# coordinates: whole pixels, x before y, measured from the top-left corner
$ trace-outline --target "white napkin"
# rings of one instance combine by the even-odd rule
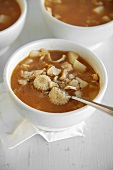
[[[18,113],[14,108],[11,103],[8,95],[4,88],[4,86],[2,82],[0,85],[0,138],[3,143],[4,144],[5,144],[7,148],[11,149],[15,147],[28,139],[33,136],[37,134],[39,134],[43,137],[49,142],[51,142],[55,141],[72,137],[77,136],[85,136],[86,126],[85,122],[82,122],[66,130],[62,131],[55,132],[53,131],[51,132],[42,130],[35,126],[27,120],[18,114]]]

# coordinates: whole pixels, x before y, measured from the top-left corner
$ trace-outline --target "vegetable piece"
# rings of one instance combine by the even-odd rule
[[[52,9],[49,7],[46,8],[48,13],[52,16]]]
[[[102,14],[104,10],[104,6],[99,6],[95,8],[94,7],[93,12],[95,12],[97,14]]]
[[[82,64],[82,63],[77,60],[75,60],[73,66],[73,68],[82,72],[84,72],[86,70],[86,66]]]
[[[104,22],[110,22],[111,20],[109,16],[103,16],[102,19]]]
[[[77,53],[70,51],[68,53],[68,58],[71,64],[73,65],[76,58],[77,60],[79,56]]]
[[[72,86],[76,87],[76,89],[79,89],[80,88],[78,80],[72,79],[74,80],[70,81],[69,85]]]
[[[9,22],[10,18],[9,16],[5,15],[1,14],[3,15],[0,15],[0,23],[5,24],[5,23]]]
[[[80,83],[80,87],[81,89],[86,87],[88,84],[87,82],[83,80],[78,77],[76,77],[76,80]]]
[[[35,50],[32,50],[29,55],[31,58],[36,57],[40,56],[39,55],[39,51]]]

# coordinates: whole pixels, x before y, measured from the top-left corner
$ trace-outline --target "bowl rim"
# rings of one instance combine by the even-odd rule
[[[90,30],[95,29],[93,30],[103,29],[103,28],[111,26],[113,24],[113,20],[110,21],[110,22],[103,24],[100,25],[87,27],[81,26],[72,25],[59,20],[54,17],[48,13],[44,5],[44,1],[46,0],[40,0],[40,6],[41,8],[46,14],[49,18],[50,19],[55,22],[62,25],[67,27],[71,28],[75,29],[73,28],[84,30]]]
[[[14,100],[15,99],[17,103],[18,103],[29,110],[29,111],[34,112],[38,114],[49,116],[57,117],[61,116],[59,117],[66,116],[71,116],[73,114],[77,114],[81,115],[79,114],[86,111],[87,110],[88,112],[88,109],[92,106],[87,105],[83,107],[76,110],[70,111],[69,112],[57,113],[47,112],[35,109],[36,108],[31,107],[23,102],[16,96],[11,88],[10,84],[11,83],[7,81],[7,73],[8,73],[7,71],[9,63],[10,63],[18,52],[24,50],[30,46],[34,46],[35,44],[42,43],[49,43],[47,42],[52,43],[54,41],[61,41],[62,43],[64,42],[73,44],[77,47],[81,48],[87,52],[90,53],[93,58],[98,61],[100,65],[104,76],[105,82],[103,86],[100,90],[98,94],[94,99],[93,101],[99,100],[98,99],[102,96],[103,96],[106,90],[108,82],[108,78],[106,69],[103,63],[97,55],[93,52],[87,48],[82,45],[81,45],[77,43],[72,42],[72,41],[61,39],[43,39],[34,41],[31,42],[26,44],[18,49],[11,55],[6,64],[4,70],[3,75],[4,83],[6,90],[11,96],[11,98],[12,96]],[[26,55],[22,60],[27,57]],[[14,66],[16,67],[18,63]],[[20,59],[19,63],[21,61]],[[10,77],[11,79],[11,74]]]
[[[24,19],[24,17],[26,17],[26,14],[27,14],[27,3],[26,0],[21,0],[22,3],[23,5],[23,10],[21,9],[21,14],[20,14],[20,17],[17,19],[15,23],[12,24],[11,26],[9,26],[9,27],[1,31],[0,31],[0,35],[5,34],[7,32],[13,29],[16,29],[15,27]],[[19,3],[17,2],[20,7]],[[17,0],[16,0],[17,1]],[[18,1],[19,1],[19,0]]]

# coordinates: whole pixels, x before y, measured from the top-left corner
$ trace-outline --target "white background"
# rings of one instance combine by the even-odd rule
[[[77,137],[56,142],[50,143],[46,142],[43,138],[37,135],[28,140],[12,150],[8,150],[0,141],[0,170],[113,170],[113,117],[110,116],[102,112],[97,110],[86,122],[88,129],[87,134],[86,132],[86,137]],[[37,0],[28,0],[28,10],[27,19],[23,30],[20,36],[13,45],[12,45],[7,53],[0,57],[0,82],[3,82],[2,76],[4,67],[7,60],[16,49],[25,44],[31,41],[44,38],[52,38],[53,36],[44,23],[41,13],[40,14],[39,1]],[[102,102],[103,104],[113,105],[113,45],[113,37],[102,44],[99,48],[94,51],[102,60],[107,70],[108,74],[109,81],[107,90]]]

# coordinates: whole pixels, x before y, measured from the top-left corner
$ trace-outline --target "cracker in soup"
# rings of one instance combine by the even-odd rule
[[[58,51],[52,50],[54,51],[43,49],[35,50],[31,51],[29,55],[22,61],[17,65],[12,74],[11,79],[11,87],[17,97],[22,101],[28,105],[36,109],[48,112],[55,113],[59,113],[66,112],[78,109],[84,106],[84,104],[80,102],[72,100],[69,96],[73,95],[91,100],[92,100],[98,95],[100,88],[99,77],[95,70],[78,54],[72,51]]]

